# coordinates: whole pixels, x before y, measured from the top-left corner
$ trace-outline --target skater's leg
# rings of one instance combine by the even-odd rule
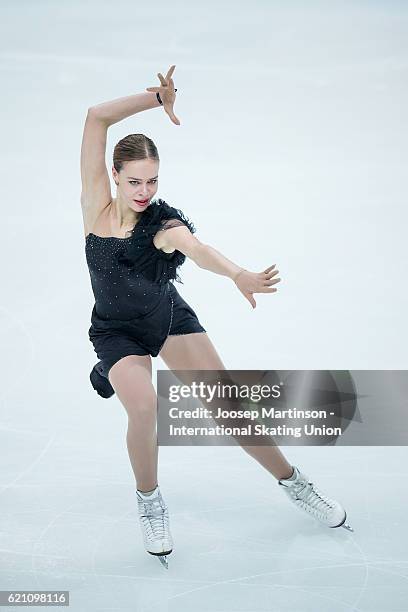
[[[169,369],[174,370],[222,370],[226,369],[207,333],[202,332],[179,335],[172,335],[168,336],[159,354]],[[293,473],[293,469],[277,446],[272,444],[271,439],[271,446],[241,446],[245,451],[254,458],[269,472],[277,479],[289,478]],[[184,384],[190,384],[194,378],[186,374],[183,379]],[[235,403],[234,409],[238,408]]]
[[[158,453],[156,427],[157,410],[156,395],[151,378],[152,372],[151,359],[150,355],[129,355],[116,362],[109,370],[109,380],[128,415],[127,446],[130,460],[135,477],[137,489],[144,491],[149,491],[155,488],[157,484],[157,475]]]
[[[166,555],[171,553],[173,544],[170,529],[168,511],[167,506],[162,496],[157,482],[158,452],[156,427],[157,415],[157,397],[151,380],[152,370],[150,355],[128,355],[115,363],[109,370],[109,380],[117,395],[127,412],[128,416],[127,444],[130,459],[135,476],[137,489],[136,493],[140,524],[146,551],[158,557],[162,564],[168,567]],[[152,495],[142,495],[148,491],[152,491]]]

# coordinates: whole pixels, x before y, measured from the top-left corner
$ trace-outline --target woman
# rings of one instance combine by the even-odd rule
[[[91,374],[92,385],[103,398],[116,393],[128,414],[127,446],[135,479],[140,522],[146,551],[158,557],[167,568],[166,555],[173,551],[168,512],[157,481],[156,395],[151,378],[152,371],[151,358],[159,355],[171,370],[225,370],[225,366],[193,309],[178,293],[172,281],[180,280],[177,270],[188,257],[200,267],[229,278],[255,309],[254,293],[276,293],[277,271],[274,264],[258,274],[241,268],[210,246],[202,243],[194,236],[195,227],[182,212],[161,200],[152,200],[158,188],[159,158],[154,142],[142,134],[129,135],[117,143],[114,150],[112,174],[117,187],[116,197],[112,198],[105,158],[107,130],[110,125],[137,113],[162,106],[174,124],[181,125],[173,110],[176,91],[172,77],[175,68],[173,64],[164,78],[159,72],[160,86],[147,88],[145,92],[103,103],[88,109],[81,150],[82,207],[86,242],[86,255],[95,299],[89,336],[99,359]],[[276,446],[249,446],[243,448],[275,477],[293,502],[327,526],[351,529],[345,522],[347,513],[338,502],[323,495],[296,466],[291,466]]]

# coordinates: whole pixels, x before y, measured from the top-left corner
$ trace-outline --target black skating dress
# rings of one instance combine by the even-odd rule
[[[85,250],[95,302],[91,316],[91,325],[88,332],[89,338],[99,359],[91,374],[92,386],[104,397],[110,397],[114,392],[108,380],[109,369],[122,357],[133,354],[157,356],[168,335],[175,335],[206,331],[199,321],[195,312],[180,295],[172,282],[182,282],[177,270],[187,258],[178,250],[167,254],[152,243],[156,232],[184,224],[194,234],[196,229],[180,210],[168,205],[164,200],[158,199],[151,202],[127,238],[103,237],[90,233],[86,236]]]

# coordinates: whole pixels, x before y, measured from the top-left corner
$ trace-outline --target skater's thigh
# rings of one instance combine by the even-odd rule
[[[183,370],[207,370],[226,369],[215,347],[211,341],[209,335],[205,332],[199,332],[168,336],[159,354],[169,368],[174,370],[178,369]]]
[[[190,384],[200,376],[200,370],[225,370],[226,368],[216,349],[207,333],[192,333],[168,336],[168,337],[159,354],[169,369],[179,371],[175,375],[179,380],[185,384]]]
[[[152,381],[152,364],[150,355],[129,355],[122,358],[118,361],[110,368],[108,377],[111,384],[114,389],[117,396],[127,411],[130,418],[137,419],[146,414],[156,410],[156,393]]]

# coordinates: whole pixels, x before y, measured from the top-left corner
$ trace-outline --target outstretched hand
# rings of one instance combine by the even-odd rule
[[[163,104],[164,109],[170,118],[176,125],[180,125],[180,120],[174,115],[173,107],[176,97],[173,79],[171,78],[173,73],[175,69],[175,65],[172,65],[168,71],[165,78],[160,72],[157,75],[162,85],[158,87],[147,87],[146,90],[150,92],[158,92]]]
[[[280,282],[281,278],[276,278],[271,280],[275,275],[279,273],[279,270],[272,271],[276,264],[274,264],[262,272],[258,273],[254,273],[247,270],[243,270],[235,277],[234,282],[243,295],[251,304],[254,309],[256,307],[256,303],[253,297],[253,293],[272,293],[277,291],[277,288],[268,288],[277,283]]]

